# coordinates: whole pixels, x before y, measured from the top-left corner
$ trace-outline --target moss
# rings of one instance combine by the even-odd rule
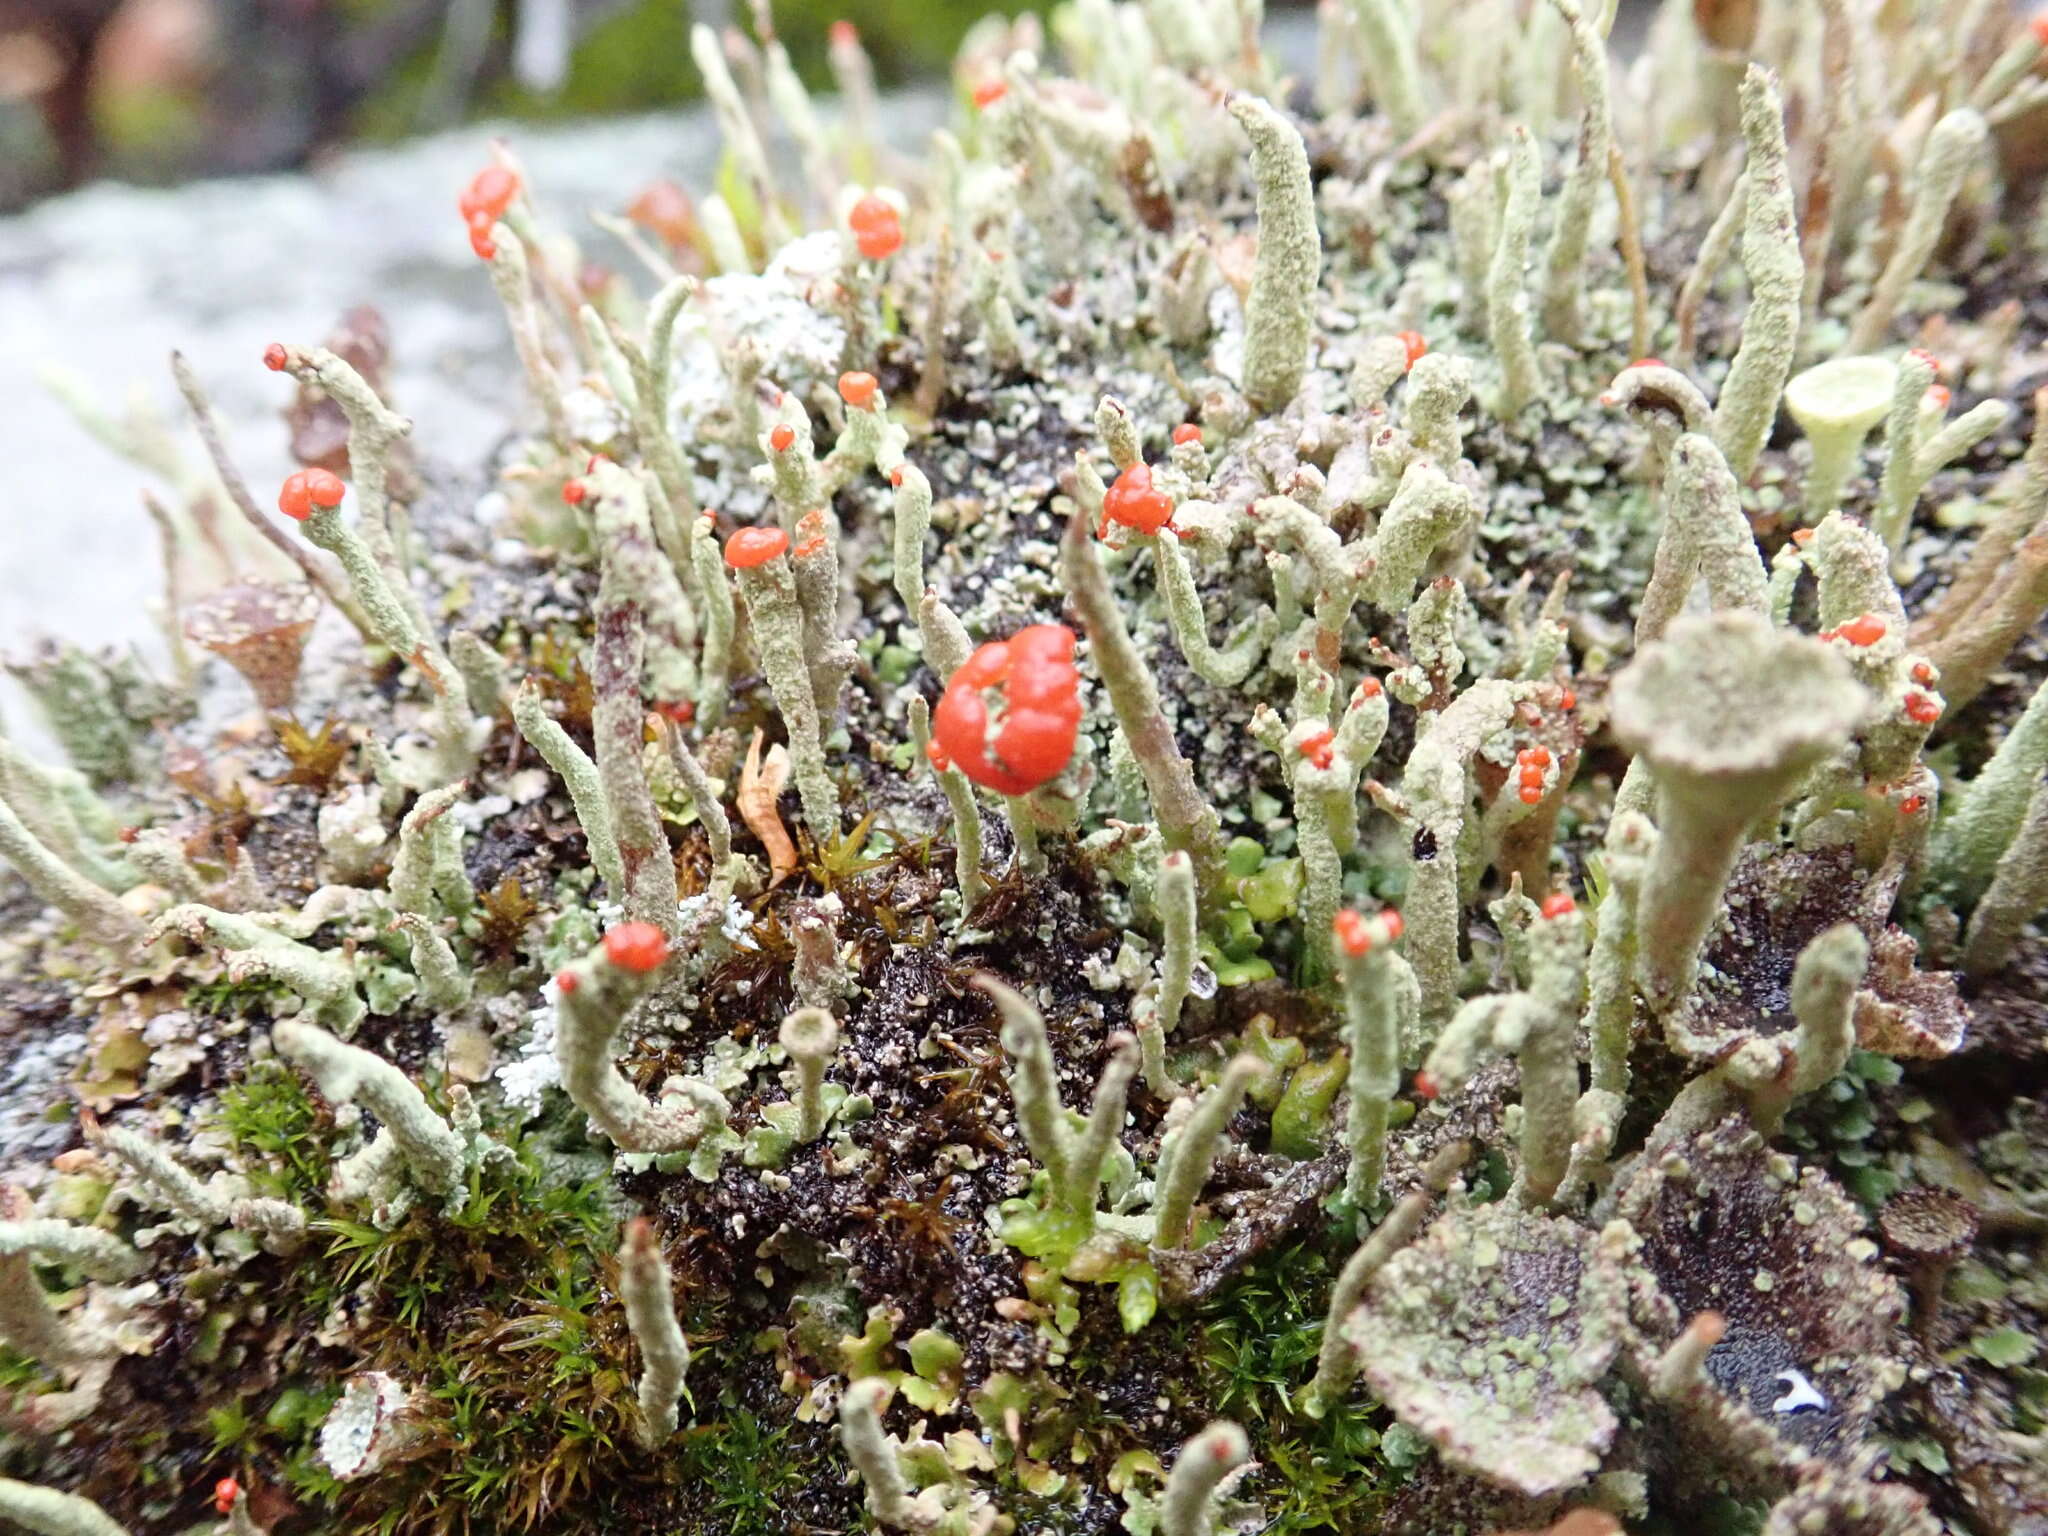
[[[1292,1536],[1371,1529],[1415,1458],[1393,1459],[1382,1439],[1392,1419],[1360,1390],[1355,1401],[1317,1421],[1297,1416],[1290,1399],[1315,1371],[1330,1289],[1341,1254],[1332,1255],[1327,1239],[1286,1244],[1263,1257],[1187,1318],[1169,1323],[1175,1345],[1187,1348],[1197,1371],[1179,1399],[1183,1412],[1225,1416],[1252,1428],[1263,1470],[1253,1488],[1274,1522],[1266,1529]]]

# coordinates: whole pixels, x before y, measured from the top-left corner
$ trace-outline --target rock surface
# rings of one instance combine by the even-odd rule
[[[137,643],[154,655],[163,647],[152,613],[162,590],[155,532],[138,496],[161,482],[98,442],[42,382],[47,369],[64,370],[99,407],[118,413],[139,399],[173,427],[176,444],[194,467],[204,463],[166,366],[172,349],[183,350],[214,397],[238,461],[260,496],[292,468],[279,412],[291,390],[259,365],[269,340],[320,341],[349,306],[374,302],[388,319],[394,344],[393,402],[415,420],[415,440],[426,462],[457,470],[475,466],[526,407],[500,308],[454,209],[455,196],[485,157],[493,129],[482,125],[392,148],[350,153],[313,174],[212,181],[164,191],[101,184],[0,222],[0,444],[8,472],[0,500],[0,654],[18,655],[43,634],[86,643]],[[709,115],[690,111],[565,128],[509,129],[551,214],[570,225],[578,209],[616,210],[656,176],[698,189],[712,183],[721,146]],[[905,148],[922,143],[944,107],[936,91],[893,97],[889,132]],[[607,234],[589,227],[586,249],[594,259],[628,269],[633,258]],[[18,693],[6,695],[8,722],[27,736],[34,726]]]

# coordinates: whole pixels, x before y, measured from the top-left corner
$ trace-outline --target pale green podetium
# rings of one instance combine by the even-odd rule
[[[1867,435],[1890,411],[1898,377],[1898,367],[1886,359],[1868,356],[1835,358],[1808,369],[1788,381],[1783,394],[1784,407],[1805,432],[1812,450],[1803,496],[1805,522],[1812,525],[1837,508]]]
[[[1656,847],[1643,881],[1638,918],[1637,976],[1644,998],[1657,1013],[1676,1007],[1691,990],[1701,948],[1721,908],[1723,891],[1740,849],[1760,822],[1773,814],[1809,771],[1845,744],[1870,709],[1871,698],[1836,651],[1821,642],[1775,629],[1765,617],[1738,611],[1680,620],[1615,677],[1612,722],[1623,743],[1646,759],[1656,784]],[[1749,722],[1745,730],[1730,731],[1730,720]]]
[[[840,811],[837,788],[826,762],[817,703],[804,646],[803,616],[792,568],[786,553],[779,553],[764,561],[738,568],[739,587],[747,609],[757,653],[788,732],[791,761],[804,819],[814,836],[824,843],[839,836]]]
[[[1322,251],[1306,152],[1300,132],[1269,103],[1256,97],[1241,95],[1232,98],[1229,108],[1250,141],[1257,202],[1259,250],[1245,310],[1246,335],[1243,383],[1246,397],[1263,410],[1280,410],[1299,393],[1313,337],[1313,307],[1322,269]]]

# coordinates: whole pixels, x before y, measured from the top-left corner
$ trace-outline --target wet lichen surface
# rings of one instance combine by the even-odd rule
[[[1608,69],[1599,14],[1472,0],[1454,28],[1395,0],[1326,7],[1323,76],[1276,79],[1235,4],[1192,0],[984,25],[958,63],[959,115],[925,167],[875,165],[857,36],[835,34],[841,129],[824,131],[768,29],[698,39],[728,148],[717,191],[653,190],[613,225],[634,275],[607,273],[502,145],[457,202],[519,346],[535,406],[488,465],[448,467],[380,391],[395,337],[359,311],[327,343],[269,349],[301,470],[266,518],[181,364],[207,456],[164,508],[173,674],[61,644],[17,664],[69,766],[1,744],[0,1109],[11,1179],[0,1212],[0,1517],[41,1532],[1131,1532],[2038,1532],[2048,1518],[2043,1262],[2048,1206],[2048,717],[2048,441],[2040,427],[2042,225],[2025,165],[2044,39],[1988,13],[1960,40],[1908,5],[1846,39],[1848,8],[1669,7],[1633,66]]]

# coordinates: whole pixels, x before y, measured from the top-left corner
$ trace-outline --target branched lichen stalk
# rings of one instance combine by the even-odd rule
[[[326,1097],[337,1103],[362,1102],[381,1122],[380,1140],[388,1136],[415,1182],[428,1193],[442,1197],[456,1196],[463,1189],[466,1170],[465,1149],[461,1136],[429,1106],[419,1088],[396,1066],[367,1050],[346,1044],[314,1025],[288,1019],[273,1026],[272,1039],[278,1050],[310,1073]]]
[[[72,1330],[53,1307],[36,1276],[33,1257],[27,1251],[0,1256],[0,1342],[24,1357],[53,1370],[73,1369],[94,1358],[95,1347]]]
[[[673,1435],[678,1425],[678,1405],[692,1353],[676,1315],[671,1274],[652,1224],[642,1217],[629,1221],[619,1257],[619,1290],[630,1330],[642,1356],[643,1370],[637,1389],[639,1416],[634,1432],[644,1448],[655,1451]]]
[[[1415,133],[1426,119],[1413,15],[1405,0],[1348,0],[1353,25],[1359,36],[1359,56],[1369,78],[1375,103],[1389,118],[1398,137],[1404,139]]]
[[[2037,782],[2013,839],[1998,860],[1989,885],[1971,917],[1964,948],[1964,969],[1974,976],[1991,976],[2008,961],[2027,921],[2048,908],[2048,782]]]
[[[1014,1065],[1007,1079],[1025,1141],[1046,1170],[1053,1201],[1087,1228],[1093,1227],[1100,1186],[1123,1123],[1129,1084],[1139,1067],[1136,1041],[1122,1033],[1110,1039],[1110,1054],[1087,1117],[1076,1129],[1060,1098],[1055,1062],[1042,1016],[1023,996],[987,975],[976,977],[975,984],[995,1002],[1002,1020],[1000,1041]]]
[[[563,781],[589,847],[591,861],[614,899],[624,900],[625,887],[624,873],[610,812],[596,762],[580,748],[557,721],[547,713],[538,683],[528,678],[512,696],[513,717],[522,735]]]
[[[1166,1250],[1187,1246],[1191,1240],[1194,1206],[1218,1154],[1225,1129],[1251,1089],[1268,1075],[1270,1069],[1254,1055],[1238,1055],[1227,1064],[1220,1079],[1196,1101],[1192,1113],[1172,1135],[1171,1149],[1163,1149],[1154,1202],[1156,1221],[1153,1246]]]
[[[1070,1161],[1071,1151],[1062,1121],[1065,1112],[1060,1098],[1055,1064],[1042,1016],[1021,994],[984,976],[976,983],[992,998],[1002,1016],[1001,1043],[1013,1062],[1008,1081],[1018,1121],[1027,1145],[1045,1168],[1056,1197],[1065,1205],[1081,1180]]]
[[[1241,1427],[1224,1419],[1209,1424],[1181,1448],[1161,1496],[1159,1512],[1161,1536],[1213,1536],[1217,1529],[1215,1502],[1227,1478],[1247,1461],[1250,1455],[1248,1438]]]
[[[1541,193],[1541,164],[1535,142],[1526,127],[1517,124],[1511,132],[1505,169],[1506,194],[1503,200],[1498,237],[1486,278],[1489,337],[1502,366],[1499,413],[1507,419],[1519,414],[1535,396],[1540,386],[1527,277],[1531,241]]]
[[[1178,538],[1171,532],[1151,539],[1160,589],[1176,644],[1196,674],[1219,687],[1232,688],[1240,684],[1266,654],[1277,630],[1277,620],[1271,609],[1262,604],[1232,640],[1220,648],[1209,642],[1206,618],[1190,564]]]
[[[1423,1172],[1421,1186],[1403,1197],[1347,1260],[1333,1283],[1322,1333],[1315,1376],[1297,1398],[1301,1411],[1314,1419],[1322,1419],[1352,1380],[1357,1369],[1356,1352],[1342,1332],[1343,1323],[1364,1298],[1366,1288],[1393,1255],[1408,1244],[1420,1229],[1437,1195],[1444,1190],[1470,1155],[1471,1143],[1456,1142],[1438,1152]]]
[[[1212,890],[1222,877],[1220,819],[1201,792],[1164,713],[1158,687],[1124,624],[1121,605],[1103,569],[1086,511],[1077,507],[1063,538],[1060,559],[1061,579],[1081,618],[1090,643],[1091,656],[1144,777],[1155,818],[1168,847],[1187,852],[1195,864],[1199,885]]]
[[[1679,436],[1670,453],[1664,485],[1665,516],[1651,576],[1638,605],[1634,640],[1639,648],[1659,638],[1684,607],[1696,582],[1704,576],[1713,609],[1769,614],[1769,583],[1748,521],[1741,509],[1737,485],[1720,451],[1706,435],[1689,432]]]
[[[592,730],[599,776],[617,845],[623,881],[622,903],[630,919],[651,923],[671,935],[677,928],[678,889],[674,861],[663,824],[646,779],[643,745],[644,707],[640,681],[644,644],[638,604],[607,577],[599,598],[594,646]]]
[[[909,707],[911,738],[915,756],[928,762],[952,813],[955,838],[955,872],[964,914],[971,914],[988,890],[988,882],[982,870],[983,838],[980,811],[971,783],[956,766],[940,767],[930,760],[929,749],[931,742],[929,705],[922,697],[914,698]]]
[[[99,1505],[80,1495],[25,1483],[11,1478],[0,1478],[0,1517],[38,1536],[128,1536],[127,1529],[107,1515]]]
[[[34,836],[6,800],[0,797],[0,857],[15,868],[37,896],[72,919],[87,938],[120,954],[132,950],[144,935],[145,925],[107,890],[73,869]]]
[[[919,1529],[908,1483],[899,1464],[896,1448],[881,1425],[880,1412],[891,1396],[888,1384],[878,1377],[866,1377],[850,1383],[840,1401],[839,1418],[842,1445],[865,1485],[867,1504],[879,1524],[908,1531]]]
[[[345,581],[332,568],[310,554],[260,509],[228,451],[210,399],[185,357],[175,350],[170,356],[173,375],[221,483],[240,514],[274,548],[291,560],[317,589],[344,614],[367,642],[377,639],[366,614],[352,596]]]
[[[804,818],[815,837],[828,840],[839,835],[839,794],[825,759],[819,713],[810,669],[805,656],[803,618],[793,571],[786,555],[778,555],[762,563],[739,570],[740,589],[749,615],[755,648],[788,733],[791,761]]]
[[[1392,1104],[1399,1090],[1402,1052],[1416,1030],[1418,991],[1415,975],[1405,959],[1394,950],[1386,922],[1365,919],[1356,933],[1366,944],[1338,943],[1346,1011],[1345,1041],[1349,1052],[1346,1201],[1361,1211],[1378,1203],[1385,1167],[1386,1140]]]
[[[134,1247],[114,1233],[59,1218],[26,1216],[0,1221],[0,1258],[32,1255],[51,1262],[75,1266],[91,1277],[107,1281],[132,1280],[147,1267],[144,1258]]]
[[[392,904],[399,913],[431,916],[430,898],[439,890],[457,899],[446,902],[452,912],[466,911],[473,896],[460,860],[460,827],[448,814],[468,787],[460,781],[422,794],[400,824],[399,847],[388,883]]]
[[[244,980],[261,977],[275,981],[309,1001],[318,1022],[345,1036],[353,1032],[367,1010],[356,989],[355,971],[346,959],[302,943],[242,915],[224,912],[200,903],[184,903],[165,912],[148,931],[151,942],[173,932],[190,943],[220,948],[231,980]]]
[[[1551,339],[1574,346],[1580,341],[1583,327],[1582,300],[1585,284],[1588,234],[1599,190],[1607,181],[1612,124],[1607,85],[1607,63],[1604,42],[1584,16],[1576,0],[1550,0],[1571,30],[1573,73],[1583,102],[1575,162],[1561,192],[1546,264],[1547,272],[1542,310],[1543,329]]]
[[[1231,99],[1230,110],[1249,140],[1257,203],[1258,253],[1245,309],[1244,391],[1250,402],[1264,410],[1280,410],[1300,391],[1313,334],[1313,307],[1321,275],[1322,253],[1306,151],[1300,133],[1270,102],[1241,94]]]
[[[406,934],[411,962],[419,981],[421,1000],[438,1011],[458,1008],[469,1000],[473,985],[473,976],[460,962],[448,941],[430,919],[416,912],[401,912],[393,919],[392,928]]]
[[[1769,434],[1797,349],[1804,278],[1788,169],[1782,104],[1774,75],[1753,63],[1745,73],[1740,92],[1743,131],[1749,154],[1741,257],[1751,286],[1750,304],[1743,318],[1740,346],[1724,381],[1716,407],[1713,435],[1737,481],[1748,478]]]
[[[1965,106],[1944,116],[1929,132],[1916,169],[1913,204],[1889,261],[1873,286],[1867,302],[1850,327],[1841,355],[1870,352],[1883,344],[1909,285],[1921,275],[1947,224],[1949,211],[1967,175],[1980,159],[1989,130],[1982,114]]]
[[[1516,704],[1529,686],[1489,678],[1469,688],[1433,719],[1411,753],[1401,786],[1415,827],[1409,842],[1410,874],[1403,909],[1408,949],[1421,990],[1423,1020],[1441,1024],[1457,1005],[1461,890],[1459,851],[1468,816],[1472,759],[1486,739],[1512,722]]]
[[[84,1122],[88,1140],[118,1158],[164,1205],[178,1214],[209,1227],[228,1225],[258,1233],[268,1249],[285,1254],[296,1248],[308,1224],[305,1212],[283,1200],[231,1196],[201,1182],[160,1141],[120,1126],[103,1127],[90,1118]]]
[[[647,992],[659,971],[630,969],[613,962],[602,943],[556,978],[556,1058],[565,1091],[596,1127],[624,1151],[662,1153],[694,1147],[704,1126],[700,1115],[686,1106],[650,1102],[620,1073],[613,1054],[616,1034],[630,1008]]]

